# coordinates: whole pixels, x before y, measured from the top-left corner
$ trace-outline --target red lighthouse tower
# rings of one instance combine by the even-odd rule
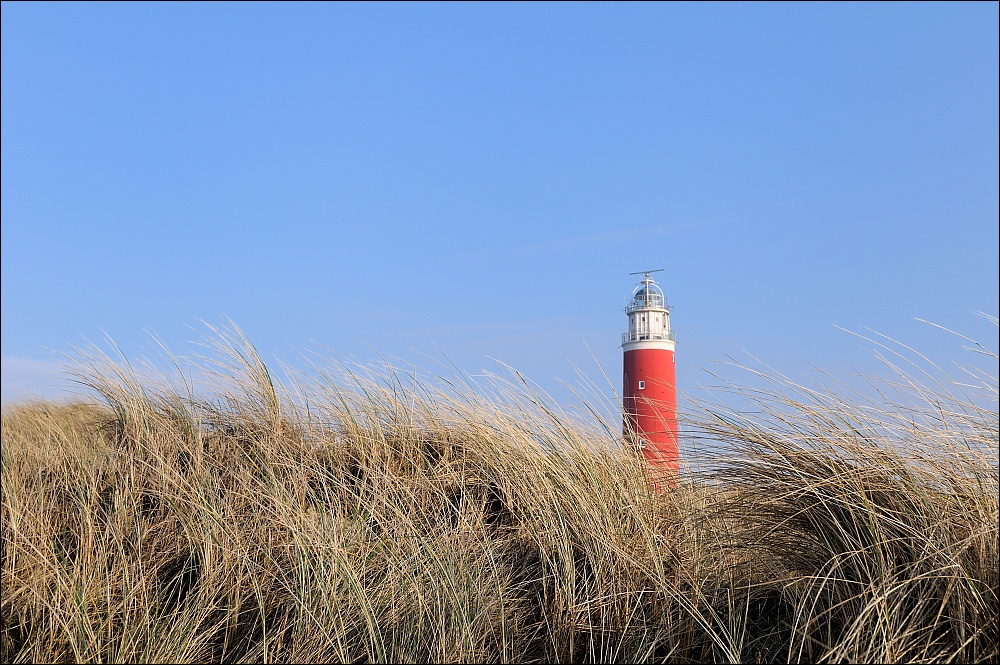
[[[641,451],[646,459],[660,471],[672,475],[676,474],[678,467],[678,429],[676,413],[675,354],[675,337],[670,326],[670,310],[661,288],[651,279],[650,274],[662,270],[653,270],[631,274],[644,276],[625,308],[628,318],[628,331],[622,335],[623,359],[623,389],[624,433],[627,440]]]

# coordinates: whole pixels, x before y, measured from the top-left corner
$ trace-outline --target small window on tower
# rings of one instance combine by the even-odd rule
[[[645,381],[641,381],[643,380],[639,381],[639,386],[638,386],[640,390],[644,390],[645,388]]]
[[[645,439],[640,439],[638,445],[639,449],[646,449],[647,445],[647,443]]]

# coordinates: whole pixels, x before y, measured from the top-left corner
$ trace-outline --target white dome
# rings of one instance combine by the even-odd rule
[[[634,290],[630,309],[647,308],[652,308],[663,309],[665,306],[665,298],[662,289],[650,280],[642,283]]]

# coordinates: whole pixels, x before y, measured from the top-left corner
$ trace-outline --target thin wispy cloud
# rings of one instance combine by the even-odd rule
[[[549,240],[525,244],[505,249],[494,250],[493,254],[514,255],[526,255],[561,252],[571,250],[622,244],[644,238],[661,237],[669,234],[703,230],[710,227],[711,223],[701,222],[685,222],[649,226],[638,228],[622,228],[611,231],[585,233],[560,237]]]
[[[59,362],[28,357],[0,356],[0,399],[4,402],[34,397],[54,397],[65,391],[66,386],[63,380],[62,366]]]

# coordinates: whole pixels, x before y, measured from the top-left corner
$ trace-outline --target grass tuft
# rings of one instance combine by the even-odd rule
[[[654,491],[641,460],[621,448],[615,416],[585,404],[586,418],[568,415],[514,371],[480,391],[469,380],[325,363],[282,386],[241,331],[211,327],[204,356],[186,360],[169,356],[177,375],[140,374],[121,354],[82,349],[75,358],[76,376],[98,402],[9,404],[2,413],[0,536],[0,659],[4,662],[320,662],[543,662],[989,662],[1000,658],[997,371],[970,370],[956,383],[897,346],[879,340],[888,372],[857,391],[838,378],[831,389],[806,388],[768,371],[750,388],[731,387],[743,409],[690,399],[682,421],[688,448],[681,482],[670,493]],[[975,347],[994,366],[997,354]]]

